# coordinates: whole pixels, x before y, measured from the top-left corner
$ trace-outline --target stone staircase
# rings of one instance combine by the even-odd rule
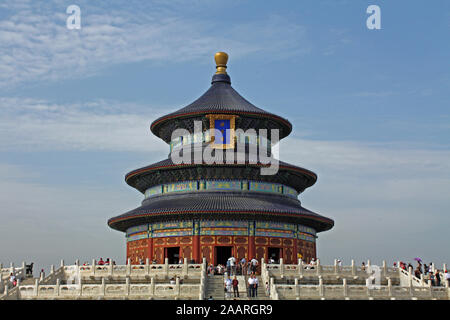
[[[250,297],[248,290],[248,276],[237,276],[237,280],[239,281],[239,297],[234,297],[233,291],[229,297],[228,297],[224,290],[224,282],[226,277],[222,275],[217,275],[213,276],[209,276],[207,281],[206,296],[207,300],[211,295],[214,300],[270,300],[270,297],[266,293],[265,284],[260,276],[257,276],[259,284],[256,297]],[[233,279],[233,277],[230,278]]]
[[[215,300],[224,300],[225,298],[224,285],[224,276],[222,275],[209,275],[211,276],[207,276],[205,297],[208,299],[211,297]]]
[[[265,284],[262,279],[261,276],[257,275],[258,282],[259,284],[257,290],[257,296],[255,297],[249,297],[248,294],[248,290],[247,288],[246,293],[247,299],[254,300],[270,300],[270,298],[266,293],[266,288]],[[248,280],[247,276],[246,278],[246,282]]]

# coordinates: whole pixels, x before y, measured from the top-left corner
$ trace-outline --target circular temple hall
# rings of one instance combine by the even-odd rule
[[[298,198],[301,193],[316,182],[318,176],[311,171],[279,160],[276,174],[262,174],[262,169],[269,165],[261,158],[261,151],[273,160],[273,145],[290,134],[292,126],[288,120],[258,108],[242,97],[231,85],[231,80],[226,70],[228,55],[219,51],[215,56],[217,72],[212,77],[211,86],[200,98],[185,107],[157,119],[150,126],[151,132],[167,143],[170,153],[167,159],[129,172],[125,177],[126,183],[145,195],[141,205],[137,208],[108,220],[110,228],[126,233],[127,257],[134,265],[145,259],[163,264],[167,257],[169,263],[177,263],[186,257],[190,262],[200,263],[205,257],[208,264],[225,264],[229,257],[252,259],[283,259],[285,263],[296,263],[299,257],[307,262],[316,257],[316,244],[317,234],[332,228],[335,221],[304,208]],[[214,157],[221,152],[224,161],[212,163],[204,160],[178,163],[171,155],[178,153],[184,156],[199,151],[202,155],[208,148]],[[185,134],[174,137],[173,132],[178,128]],[[245,161],[238,161],[240,152]],[[201,129],[196,131],[197,125],[201,123]],[[262,136],[263,128],[268,133]]]

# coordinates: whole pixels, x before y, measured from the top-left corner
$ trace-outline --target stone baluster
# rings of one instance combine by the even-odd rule
[[[153,296],[154,296],[155,292],[155,281],[154,277],[151,277],[150,290],[150,295]]]
[[[274,296],[275,298],[276,289],[274,281],[274,278],[272,277],[271,276],[269,281],[270,285],[270,297],[272,300]]]
[[[101,287],[100,294],[101,296],[105,296],[106,290],[106,286],[105,279],[103,276],[101,279]]]
[[[371,263],[370,259],[369,258],[367,262],[367,267],[369,267],[370,269]]]
[[[392,297],[392,282],[391,278],[388,278],[388,293],[389,297]]]
[[[7,296],[8,294],[8,283],[6,283],[4,290],[4,295]]]
[[[353,276],[354,276],[356,275],[356,271],[355,262],[353,258],[351,261],[351,271]]]
[[[176,296],[179,297],[180,295],[180,286],[179,277],[176,277],[175,292]]]
[[[283,258],[280,258],[279,260],[280,264],[279,262],[280,266],[280,274],[281,278],[284,278],[284,267]]]
[[[39,288],[39,279],[35,279],[34,292],[34,296],[36,297],[38,296]]]
[[[338,264],[337,259],[334,259],[334,273],[337,274],[338,272]]]
[[[147,271],[145,271],[147,276],[150,276],[150,259],[147,257],[145,261],[145,270]]]
[[[112,260],[110,260],[108,268],[109,274],[109,275],[112,279],[114,272],[114,266]]]
[[[432,279],[428,280],[428,284],[429,292],[430,297],[433,297],[432,284],[431,280]]]
[[[318,276],[321,275],[321,270],[320,259],[317,259],[316,262],[316,267],[315,265],[316,269],[316,273]]]
[[[383,260],[382,264],[383,274],[382,272],[383,277],[386,277],[387,275],[387,267],[386,260]]]
[[[432,263],[432,270],[433,274],[436,272],[435,265],[436,264]]]
[[[345,278],[343,278],[343,292],[344,298],[347,298],[348,296],[348,290],[347,279]]]
[[[125,279],[125,287],[126,285],[125,291],[127,296],[131,295],[130,294],[130,278],[128,275]]]
[[[298,259],[298,273],[301,279],[303,276],[303,263],[302,259]]]
[[[25,261],[22,261],[22,271],[24,275],[26,270],[26,265]]]
[[[413,273],[412,267],[409,267],[408,269],[408,273],[410,281],[412,281]]]
[[[128,276],[128,278],[131,274],[131,260],[129,257],[127,260],[126,272],[126,276]]]
[[[164,267],[165,277],[168,278],[169,278],[169,269],[168,258],[165,258],[164,261]]]
[[[183,277],[187,277],[188,275],[188,259],[185,257],[183,260],[183,264],[182,275]],[[203,270],[203,265],[202,268]]]
[[[55,268],[53,264],[50,266],[50,274],[54,274],[55,272]]]
[[[16,274],[15,273],[15,269],[14,264],[12,261],[10,264],[10,273]]]
[[[3,264],[1,262],[0,264],[0,272],[1,272],[3,268]]]
[[[420,280],[421,286],[425,286],[425,282],[423,273],[421,273],[420,276]]]
[[[93,276],[95,276],[96,270],[96,261],[94,258],[92,261],[92,268],[91,272]]]
[[[295,295],[297,299],[300,296],[299,291],[300,288],[299,287],[298,278],[295,278],[294,281],[295,291]]]
[[[60,262],[60,267],[64,267],[64,261],[62,258]]]
[[[414,296],[413,295],[413,288],[412,277],[410,277],[408,283],[410,297]]]
[[[323,279],[320,275],[319,277],[319,294],[322,298],[324,295]]]
[[[59,296],[60,294],[60,280],[58,277],[56,280],[55,292],[56,296]]]

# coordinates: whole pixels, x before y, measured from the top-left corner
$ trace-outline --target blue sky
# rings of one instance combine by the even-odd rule
[[[328,264],[338,257],[348,264],[353,257],[357,262],[370,258],[376,263],[420,256],[429,261],[448,262],[450,191],[450,4],[446,1],[290,1],[263,3],[255,1],[36,1],[19,0],[0,2],[0,203],[0,263],[34,261],[40,268],[55,264],[62,258],[69,262],[108,256],[122,263],[125,258],[125,240],[122,234],[107,227],[107,219],[139,206],[142,195],[124,183],[124,174],[131,170],[163,159],[169,152],[168,146],[149,132],[149,124],[158,117],[187,105],[208,89],[214,69],[213,55],[217,51],[229,52],[228,70],[234,88],[255,105],[289,119],[294,126],[292,134],[280,143],[280,159],[315,171],[320,179],[300,196],[303,206],[335,219],[335,229],[318,235],[318,256]],[[81,7],[81,30],[68,30],[66,9],[71,3]],[[371,3],[381,7],[381,30],[368,30],[366,9]]]

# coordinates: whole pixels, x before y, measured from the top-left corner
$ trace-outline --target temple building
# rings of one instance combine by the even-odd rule
[[[292,125],[288,120],[258,108],[242,97],[231,85],[231,80],[226,70],[228,57],[226,53],[218,52],[215,56],[217,72],[212,77],[211,86],[200,98],[185,107],[157,119],[150,125],[151,132],[167,143],[171,153],[167,159],[129,172],[125,177],[126,183],[145,195],[140,207],[108,220],[109,227],[125,233],[127,244],[127,257],[135,264],[147,258],[163,264],[166,257],[170,263],[176,263],[183,258],[200,263],[204,256],[208,263],[223,264],[231,256],[241,259],[282,258],[287,263],[295,263],[300,256],[306,263],[316,256],[316,245],[317,233],[331,229],[335,221],[303,208],[298,196],[317,181],[317,175],[308,170],[279,160],[276,174],[262,174],[261,169],[268,166],[267,162],[263,162],[259,153],[255,154],[257,161],[252,161],[250,156],[257,150],[264,149],[271,158],[276,140],[272,133],[275,129],[280,140],[292,132]],[[179,163],[170,155],[178,153],[183,155],[200,150],[201,155],[208,147],[214,155],[222,152],[225,161],[214,163],[205,160]],[[185,134],[173,137],[175,129],[184,129]],[[245,162],[238,161],[239,151],[245,155]],[[267,129],[267,136],[261,136],[261,129]],[[253,129],[257,135],[246,135]],[[201,131],[196,130],[196,124],[201,124]]]

